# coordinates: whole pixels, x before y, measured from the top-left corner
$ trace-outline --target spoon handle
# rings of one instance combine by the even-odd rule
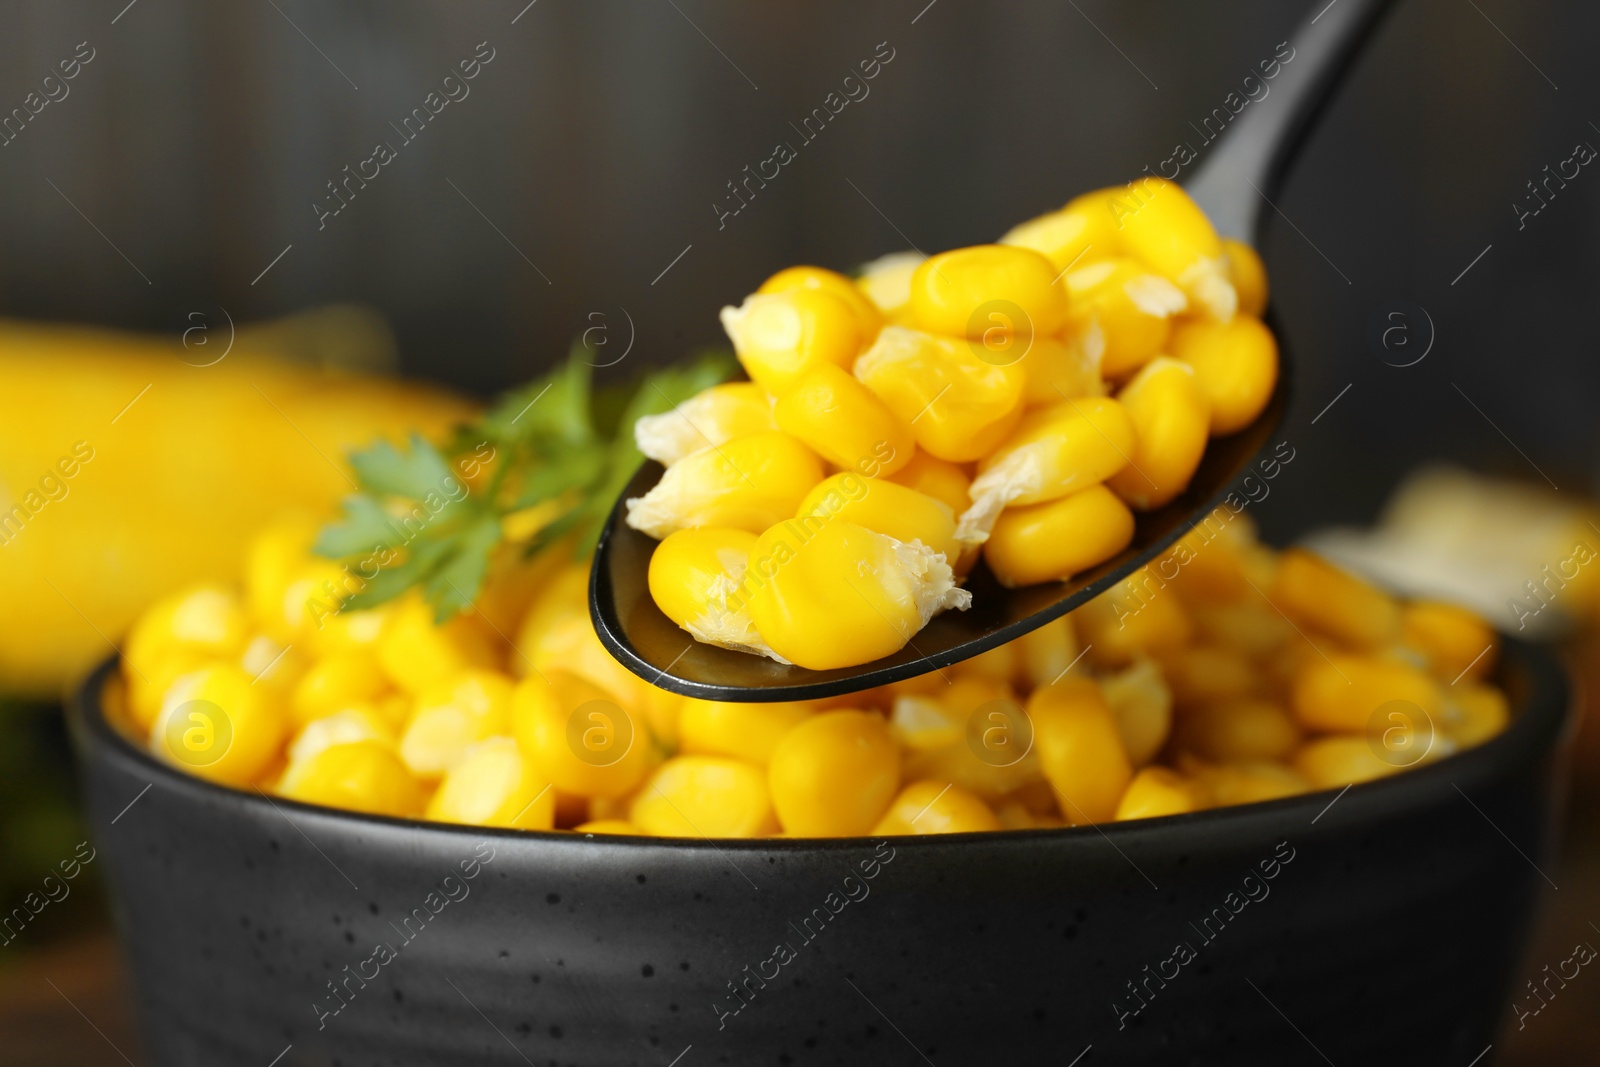
[[[1294,49],[1273,80],[1256,79],[1269,88],[1266,95],[1245,105],[1228,126],[1219,144],[1186,187],[1222,235],[1258,244],[1264,206],[1277,194],[1285,174],[1335,87],[1385,13],[1396,4],[1393,0],[1315,0],[1312,14],[1294,30],[1287,44]]]

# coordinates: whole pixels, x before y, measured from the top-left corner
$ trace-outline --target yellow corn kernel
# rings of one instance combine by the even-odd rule
[[[818,529],[821,524],[844,520],[907,543],[917,539],[952,562],[963,548],[955,536],[956,518],[947,504],[916,490],[891,481],[864,478],[852,472],[843,472],[826,478],[814,488],[800,504],[793,522],[808,531]]]
[[[995,815],[1000,823],[1000,830],[1056,830],[1068,824],[1057,814],[1039,814],[1015,801],[1007,801],[995,809]]]
[[[235,660],[255,681],[257,685],[271,689],[286,703],[291,692],[314,660],[316,653],[314,648],[307,654],[296,648],[283,646],[265,634],[257,634],[250,638]]]
[[[1063,498],[1036,505],[1008,508],[1001,512],[983,547],[983,556],[1000,584],[1013,588],[1052,580],[1065,579],[1115,556],[1128,546],[1134,533],[1134,519],[1126,504],[1103,485],[1096,485]]]
[[[530,606],[517,632],[517,653],[509,659],[519,673],[537,673],[543,670],[568,670],[629,701],[634,697],[629,680],[644,682],[607,652],[589,619],[589,564],[576,563],[561,570]]]
[[[145,611],[130,630],[123,652],[126,663],[136,674],[179,651],[202,657],[231,658],[243,649],[247,634],[247,620],[243,606],[233,592],[221,586],[199,585],[162,599]]]
[[[1198,382],[1210,400],[1210,433],[1221,437],[1241,430],[1253,423],[1267,404],[1276,385],[1278,373],[1278,346],[1270,330],[1255,317],[1239,316],[1226,323],[1204,320],[1187,321],[1174,328],[1169,354],[1194,368]]]
[[[1267,275],[1263,261],[1254,248],[1231,238],[1222,238],[1221,242],[1226,270],[1237,294],[1238,314],[1260,317],[1265,310],[1269,297],[1269,288]]]
[[[720,318],[738,358],[750,378],[773,395],[789,389],[803,372],[821,363],[848,367],[869,339],[863,336],[855,309],[839,296],[819,289],[794,289],[780,292],[751,294],[740,307],[723,307]]]
[[[1057,279],[1059,271],[1045,256],[1033,250],[1012,245],[983,245],[949,251],[931,257],[917,268],[911,282],[911,315],[919,328],[936,334],[980,340],[992,329],[1014,335],[1047,335],[1056,333],[1066,321],[1067,294]]]
[[[508,736],[495,736],[474,744],[447,773],[427,806],[425,817],[432,821],[532,830],[549,829],[554,826],[556,800],[549,783],[538,775],[522,754],[516,741]]]
[[[656,769],[630,803],[628,821],[652,836],[707,838],[742,838],[764,836],[777,830],[765,774],[761,768],[734,758],[692,755],[671,758]]]
[[[518,628],[515,646],[524,656],[511,656],[511,665],[520,674],[527,673],[543,642],[575,615],[587,615],[590,572],[588,564],[575,562],[562,568],[549,578],[527,607],[526,613]]]
[[[340,656],[351,653],[376,653],[386,623],[394,610],[394,605],[384,605],[363,611],[341,608],[338,613],[322,617],[322,627],[307,634],[306,648],[312,656]]]
[[[135,668],[130,660],[125,660],[124,678],[127,685],[127,711],[131,719],[147,735],[163,706],[166,694],[181,678],[204,667],[227,662],[222,659],[179,647],[144,654],[142,666]]]
[[[1081,655],[1072,616],[1064,615],[1025,634],[1012,643],[1018,650],[1022,674],[1028,688],[1053,684],[1063,677]]]
[[[1111,210],[1118,226],[1118,240],[1122,249],[1174,283],[1212,318],[1226,323],[1237,311],[1237,295],[1227,275],[1220,238],[1205,214],[1180,186],[1152,175],[1132,182],[1111,202]]]
[[[888,319],[899,323],[910,314],[911,279],[917,268],[927,258],[919,252],[907,251],[885,255],[864,265],[856,283],[859,288]]]
[[[1498,641],[1496,635],[1481,618],[1469,610],[1450,604],[1434,601],[1417,601],[1402,607],[1401,640],[1407,646],[1421,652],[1436,675],[1449,681],[1482,679],[1495,664]]]
[[[634,438],[642,455],[669,466],[691,453],[752,433],[776,429],[771,401],[763,388],[754,382],[730,382],[709,387],[666,412],[641,417],[634,424]]]
[[[412,596],[397,604],[386,618],[376,649],[379,665],[397,688],[415,694],[468,668],[493,666],[497,658],[489,642],[466,616],[457,616],[441,626],[435,623],[432,609],[419,597]]]
[[[1006,802],[997,806],[993,811],[1002,830],[1016,830],[1039,829],[1044,827],[1039,817],[1034,815],[1025,805],[1017,802]]]
[[[1153,565],[1160,575],[1174,575],[1178,593],[1187,604],[1204,605],[1230,602],[1260,597],[1249,585],[1258,579],[1248,571],[1246,555],[1255,546],[1254,524],[1246,514],[1234,514],[1225,506],[1219,506],[1188,531]]]
[[[423,812],[425,794],[422,787],[408,771],[390,745],[373,741],[359,741],[329,746],[304,762],[290,765],[277,788],[278,795],[298,802],[391,817],[415,817]]]
[[[1279,555],[1278,550],[1252,541],[1240,544],[1236,550],[1241,570],[1257,588],[1268,588],[1273,582],[1277,573]],[[1253,525],[1249,528],[1253,531]]]
[[[845,520],[834,520],[813,531],[789,522],[772,528],[758,539],[746,578],[746,598],[758,632],[780,657],[815,671],[873,661],[899,650],[935,613],[948,607],[966,608],[971,594],[955,586],[951,569],[940,554],[925,546],[904,543]]]
[[[1092,355],[1080,338],[1074,336],[1064,340],[1051,337],[1035,336],[1019,361],[1025,373],[1024,404],[1030,408],[1059,403],[1065,399],[1106,395],[1107,390],[1101,372],[1098,354]]]
[[[1194,812],[1209,806],[1209,797],[1202,783],[1189,779],[1166,767],[1145,767],[1135,775],[1119,802],[1114,818],[1119,821],[1157,817]]]
[[[790,435],[775,430],[751,434],[692,453],[674,464],[643,497],[631,498],[626,503],[628,524],[659,540],[680,529],[708,526],[735,528],[757,533],[793,515],[800,501],[823,477],[822,465],[814,453]]]
[[[1007,682],[972,674],[958,675],[932,697],[943,707],[943,718],[960,733],[942,745],[935,745],[932,731],[923,739],[929,747],[907,753],[903,771],[907,779],[934,779],[950,782],[987,802],[995,802],[1043,779],[1036,747],[1029,742],[1030,728],[1022,705]],[[905,724],[910,716],[898,714],[899,722]]]
[[[574,828],[574,832],[585,834],[622,835],[645,836],[645,831],[624,819],[598,819],[579,824]]]
[[[1327,790],[1384,777],[1404,769],[1402,765],[1388,762],[1375,753],[1366,736],[1331,736],[1310,740],[1296,752],[1290,761],[1291,768],[1303,778],[1312,790]]]
[[[1274,800],[1307,792],[1311,787],[1300,774],[1282,763],[1270,762],[1237,763],[1212,766],[1185,759],[1185,770],[1202,783],[1217,806],[1228,806]]]
[[[819,704],[829,707],[865,708],[869,706],[878,707],[878,704],[871,704],[866,700],[869,694],[885,694],[890,705],[901,696],[931,696],[947,689],[951,680],[935,671],[898,680],[872,690],[819,700]]]
[[[1393,597],[1358,577],[1330,564],[1318,556],[1301,549],[1293,548],[1281,553],[1272,584],[1267,591],[1273,605],[1303,625],[1309,625],[1349,645],[1359,648],[1373,648],[1391,642],[1399,632],[1401,617],[1400,607]]]
[[[822,291],[837,297],[849,306],[855,314],[862,344],[870,343],[883,324],[883,315],[875,303],[864,294],[850,278],[837,272],[814,266],[795,266],[780,271],[768,278],[756,291],[761,294],[808,290]]]
[[[949,506],[953,514],[958,516],[972,504],[968,492],[971,481],[962,467],[918,450],[904,467],[888,476],[889,481],[912,488]]]
[[[396,736],[403,730],[406,723],[410,720],[414,706],[414,701],[408,694],[391,692],[368,705],[375,710]]]
[[[242,652],[234,659],[255,681],[256,685],[272,689],[285,703],[290,692],[309,667],[309,659],[298,650],[282,646],[264,634],[256,634],[247,641]]]
[[[423,778],[438,777],[451,769],[473,744],[510,731],[512,684],[509,678],[492,670],[470,668],[419,691],[411,718],[400,738],[399,753],[412,773]]]
[[[246,552],[244,569],[246,601],[253,616],[259,623],[276,616],[281,609],[283,595],[293,571],[311,559],[311,551],[318,532],[318,525],[310,516],[289,515],[271,523],[253,538]]]
[[[1199,604],[1188,598],[1184,602],[1184,610],[1193,620],[1195,629],[1203,639],[1258,660],[1267,658],[1282,649],[1288,641],[1293,640],[1303,645],[1291,624],[1262,598],[1252,593],[1254,600],[1230,604]]]
[[[767,771],[771,802],[785,833],[801,837],[861,836],[869,833],[891,804],[899,785],[901,756],[884,718],[868,711],[838,710],[812,716],[789,731],[774,749]]]
[[[989,717],[990,710],[1000,710],[1007,719],[1021,714],[1021,706],[1011,685],[1014,661],[989,661],[991,671],[973,670],[973,661],[966,659],[948,670],[932,673],[933,685],[928,692],[911,698],[936,703],[942,710],[938,717],[964,732],[976,726],[1002,725],[1001,734],[1009,733],[1015,721],[1000,721]],[[1021,784],[1008,774],[993,777],[976,770],[977,780],[953,770],[945,776],[918,773],[916,777],[945,777],[966,790],[988,798],[1010,792]],[[1021,756],[1022,752],[1005,752],[1006,737],[996,735],[987,753],[991,757]],[[908,708],[906,715],[901,715],[903,697],[896,697],[896,734],[915,714]],[[934,733],[921,738],[923,749],[933,749]],[[931,714],[925,725],[938,730]],[[1008,759],[995,758],[995,763],[1011,763]],[[995,651],[990,651],[973,659],[981,659]],[[955,737],[946,736],[946,741],[955,741]],[[1017,747],[1026,750],[1026,743]]]
[[[1014,227],[1001,238],[999,243],[1031,249],[1046,256],[1058,271],[1065,270],[1081,260],[1098,259],[1114,254],[1117,248],[1116,224],[1107,208],[1106,193],[1121,190],[1101,190],[1076,197],[1061,209],[1029,220]]]
[[[323,657],[356,652],[375,652],[386,621],[394,607],[387,604],[373,609],[359,610],[341,609],[337,613],[321,617],[321,626],[309,635],[306,647],[314,656]]]
[[[996,646],[951,666],[951,672],[959,677],[974,677],[1010,685],[1021,678],[1020,649],[1014,640]]]
[[[1057,499],[1099,484],[1126,465],[1136,445],[1133,419],[1119,401],[1104,397],[1087,397],[1029,411],[1011,436],[979,464],[979,473],[969,489],[974,504],[962,514],[956,535],[970,542],[982,542],[1002,510],[1011,505],[1022,506]]]
[[[276,611],[262,618],[262,629],[279,644],[310,646],[342,612],[345,600],[361,589],[363,584],[343,565],[327,559],[312,558],[291,570]]]
[[[1316,645],[1300,634],[1293,634],[1275,655],[1257,661],[1266,696],[1271,699],[1281,700],[1286,706],[1290,706],[1291,691],[1296,680],[1312,661],[1338,650],[1327,638],[1319,638]]]
[[[611,694],[577,675],[550,668],[520,681],[512,697],[513,731],[523,752],[538,772],[565,793],[589,797],[620,797],[632,792],[652,767],[652,741],[648,725],[615,701]]]
[[[854,363],[854,374],[911,430],[920,448],[938,458],[953,462],[966,462],[986,455],[1008,436],[1022,416],[1025,375],[1020,362],[987,362],[966,342],[890,325]]]
[[[335,745],[365,741],[374,741],[395,747],[395,733],[387,721],[371,705],[355,705],[304,724],[287,747],[286,758],[290,766],[303,763],[325,749]]]
[[[1103,698],[1115,717],[1125,752],[1133,767],[1143,767],[1154,759],[1165,743],[1172,727],[1172,696],[1159,668],[1152,660],[1140,659],[1123,671],[1103,676],[1099,681]]]
[[[730,606],[729,600],[744,580],[750,553],[758,538],[745,530],[701,528],[676,531],[659,543],[652,554],[648,571],[648,583],[653,600],[667,617],[702,642],[733,649],[770,654],[745,605]]]
[[[832,365],[819,365],[799,376],[792,387],[778,395],[772,410],[778,426],[839,469],[869,477],[887,476],[904,467],[915,453],[915,440],[910,428],[886,407],[867,387],[845,370]]]
[[[580,676],[610,694],[619,703],[642,716],[655,737],[668,744],[673,743],[677,712],[683,698],[653,685],[626,668],[603,647],[589,617],[587,602],[587,567],[576,567],[552,582],[551,589],[533,605],[519,633],[518,654],[511,659],[522,671],[537,674],[564,671]]]
[[[1288,757],[1301,742],[1300,729],[1283,707],[1271,701],[1256,699],[1241,699],[1209,704],[1186,711],[1178,717],[1174,733],[1174,747],[1209,761],[1225,763],[1280,760]]]
[[[1193,628],[1178,598],[1144,567],[1098,596],[1073,613],[1084,643],[1093,647],[1089,657],[1099,665],[1123,667],[1143,655],[1163,660],[1185,647],[1192,638]]]
[[[1068,335],[1079,338],[1089,360],[1097,362],[1099,373],[1109,379],[1122,379],[1165,350],[1172,331],[1172,318],[1187,309],[1188,301],[1183,291],[1164,277],[1152,273],[1135,259],[1117,258],[1090,263],[1067,273],[1063,281],[1069,295]]]
[[[1365,656],[1336,653],[1327,656],[1313,656],[1304,660],[1292,683],[1291,707],[1300,725],[1314,731],[1357,733],[1367,731],[1373,715],[1392,701],[1416,706],[1427,718],[1426,724],[1418,722],[1416,728],[1439,729],[1443,724],[1442,694],[1437,683],[1420,670],[1402,662]],[[1416,712],[1409,710],[1408,715],[1414,719]]]
[[[311,665],[299,679],[290,692],[288,704],[292,718],[302,725],[353,704],[375,701],[389,690],[389,682],[374,653],[368,652],[352,652],[330,656]]]
[[[168,689],[150,735],[150,749],[155,755],[200,777],[224,784],[243,786],[255,780],[277,757],[286,731],[285,717],[270,690],[252,685],[252,677],[236,665],[218,663],[182,676]]]
[[[1048,780],[1041,773],[1031,782],[1000,799],[997,803],[1014,804],[1020,805],[1037,817],[1046,815],[1051,821],[1051,825],[1063,825],[1059,818],[1059,804],[1055,793]]]
[[[1222,701],[1232,701],[1257,695],[1263,686],[1260,673],[1247,655],[1237,649],[1225,645],[1208,643],[1193,645],[1179,650],[1163,661],[1163,671],[1179,707],[1194,708]]]
[[[1446,735],[1458,748],[1471,747],[1492,739],[1504,730],[1510,721],[1509,705],[1505,693],[1492,686],[1475,684],[1466,680],[1448,689],[1443,718],[1443,728]]]
[[[874,836],[903,836],[929,834],[978,832],[1002,829],[1000,821],[982,800],[951,783],[934,780],[922,780],[907,785],[894,800],[872,831]]]
[[[1133,774],[1114,716],[1095,683],[1069,678],[1055,685],[1033,691],[1026,708],[1035,730],[1035,744],[1043,770],[1058,798],[1062,817],[1072,826],[1111,820]]]
[[[965,735],[966,721],[950,709],[940,697],[930,694],[907,694],[898,695],[894,700],[890,718],[891,728],[896,739],[911,757],[918,753],[935,751],[960,743]]]
[[[627,810],[631,802],[631,796],[596,796],[584,798],[586,805],[585,818],[592,821],[607,820],[614,820],[626,821]],[[578,795],[556,790],[559,807],[561,798]]]
[[[1139,510],[1153,510],[1171,501],[1186,489],[1205,452],[1209,427],[1209,401],[1190,366],[1167,357],[1159,357],[1147,363],[1117,395],[1135,426],[1137,441],[1126,466],[1108,479],[1107,485]]]
[[[814,705],[799,702],[742,703],[713,701],[691,698],[685,701],[679,719],[679,749],[685,753],[731,757],[761,766],[767,765],[777,744],[788,731],[811,716],[815,710]]]

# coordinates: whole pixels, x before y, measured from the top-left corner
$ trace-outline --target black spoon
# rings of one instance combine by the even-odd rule
[[[602,643],[625,666],[648,681],[673,692],[720,701],[769,701],[811,699],[856,691],[924,673],[970,657],[1011,640],[1079,606],[1153,558],[1220,505],[1234,484],[1250,473],[1280,423],[1286,408],[1292,367],[1284,333],[1272,324],[1280,345],[1280,377],[1274,394],[1256,423],[1233,435],[1211,441],[1188,490],[1160,510],[1139,514],[1132,544],[1119,556],[1068,581],[1005,589],[980,562],[966,583],[974,595],[970,610],[940,613],[897,654],[853,667],[816,671],[698,642],[658,611],[647,589],[647,567],[657,541],[626,525],[623,501],[647,493],[664,471],[655,461],[644,464],[623,492],[598,543],[590,587],[591,614]],[[1318,11],[1297,28],[1288,44],[1295,50],[1270,82],[1267,96],[1242,108],[1187,187],[1222,234],[1260,245],[1268,205],[1328,98],[1393,0],[1317,0]]]

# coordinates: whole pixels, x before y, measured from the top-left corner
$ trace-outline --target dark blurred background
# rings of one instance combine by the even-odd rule
[[[223,307],[238,322],[341,300],[369,303],[393,322],[405,372],[487,395],[535,375],[596,324],[618,354],[637,333],[618,376],[721,338],[715,312],[782,266],[803,261],[844,268],[912,244],[930,250],[981,242],[1087,188],[1124,181],[1158,162],[1322,1],[1005,2],[743,4],[697,0],[410,2],[11,0],[0,9],[0,115],[8,114],[74,53],[94,56],[0,151],[0,314],[170,331]],[[1257,514],[1275,541],[1320,524],[1370,520],[1395,481],[1418,462],[1443,457],[1582,494],[1595,489],[1600,368],[1591,339],[1600,176],[1581,171],[1535,216],[1528,183],[1600,137],[1593,56],[1600,6],[1569,0],[1406,0],[1385,26],[1290,175],[1264,243],[1281,330],[1296,359],[1295,403],[1284,432],[1298,460]],[[1426,360],[1407,368],[1386,365],[1368,335],[1397,300],[1424,308],[1437,335]],[[793,128],[865,58],[894,57],[814,142]],[[406,144],[394,128],[464,60],[493,53],[469,88]],[[739,214],[718,221],[732,182],[785,141],[799,153]],[[316,206],[383,140],[398,154],[320,229]],[[1513,1035],[1505,1062],[1575,1063],[1557,1022],[1541,1040]],[[16,1005],[51,1006],[97,1061],[110,1049],[32,977]],[[1578,936],[1581,917],[1563,910],[1552,944]],[[113,986],[103,991],[102,1012],[124,1013]]]

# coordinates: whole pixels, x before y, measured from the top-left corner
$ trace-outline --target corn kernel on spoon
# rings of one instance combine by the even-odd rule
[[[648,567],[658,541],[627,524],[626,500],[642,496],[661,479],[663,466],[645,462],[621,495],[596,548],[590,587],[591,615],[602,643],[623,665],[657,686],[702,699],[750,702],[811,699],[846,693],[933,671],[1003,644],[1085,603],[1156,556],[1221,505],[1233,485],[1251,471],[1268,446],[1285,412],[1293,363],[1283,334],[1275,329],[1280,344],[1278,381],[1266,408],[1244,429],[1211,440],[1187,488],[1160,508],[1138,513],[1132,543],[1113,558],[1066,579],[1006,589],[982,563],[967,578],[971,607],[937,614],[897,652],[856,666],[815,670],[697,641],[658,609],[647,586]],[[1334,0],[1307,17],[1292,35],[1293,59],[1282,64],[1268,96],[1243,109],[1186,187],[1221,235],[1257,244],[1287,169],[1330,96],[1394,0]]]

